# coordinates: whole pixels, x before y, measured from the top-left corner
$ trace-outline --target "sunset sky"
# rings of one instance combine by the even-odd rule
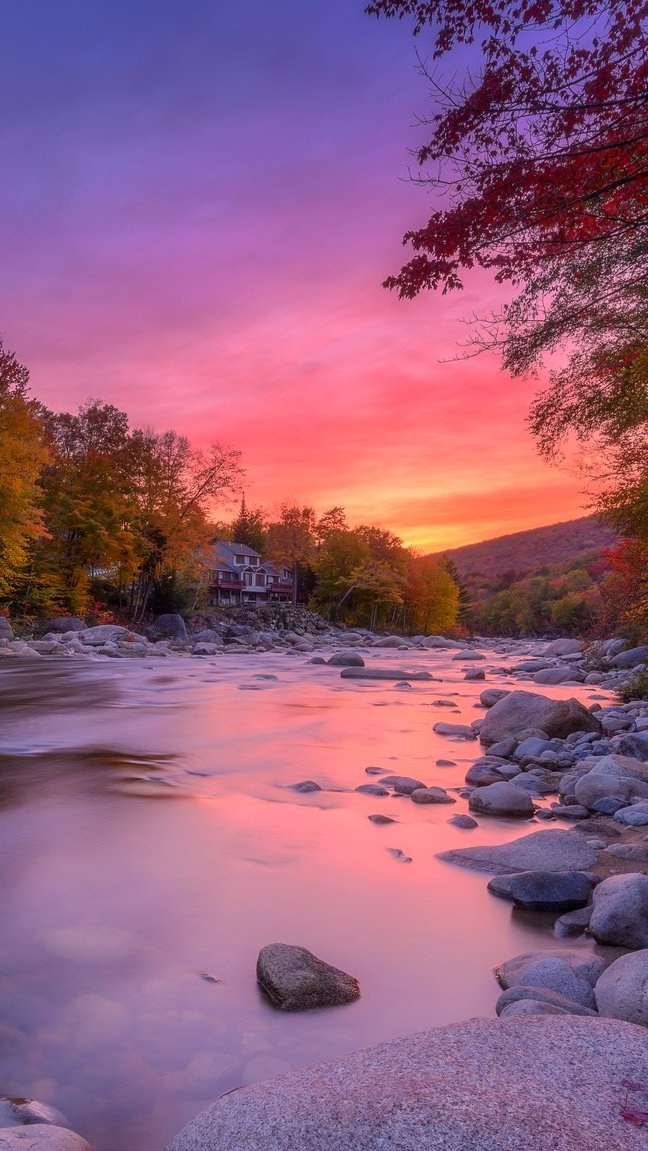
[[[402,302],[379,286],[401,264],[403,231],[424,221],[431,207],[428,193],[407,180],[410,151],[422,137],[415,116],[428,108],[408,25],[365,17],[360,0],[140,0],[20,0],[3,8],[0,135],[0,335],[31,372],[32,393],[55,410],[72,410],[92,396],[128,411],[133,426],[173,427],[199,445],[216,439],[242,450],[247,469],[246,502],[273,508],[284,500],[313,504],[317,511],[342,503],[352,523],[380,523],[422,550],[435,550],[583,515],[579,478],[540,462],[523,420],[537,385],[512,383],[493,357],[456,359],[470,315],[487,313],[495,299],[490,278],[477,274],[460,295]]]

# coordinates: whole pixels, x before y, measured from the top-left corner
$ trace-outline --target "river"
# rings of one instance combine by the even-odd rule
[[[24,660],[0,667],[0,820],[2,948],[0,1024],[0,1085],[3,1094],[37,1098],[58,1107],[97,1151],[158,1151],[198,1109],[231,1088],[412,1031],[492,1012],[497,993],[491,966],[519,952],[557,945],[543,919],[512,912],[510,904],[487,895],[485,876],[439,862],[434,853],[454,846],[504,842],[534,828],[527,823],[483,818],[477,831],[460,830],[447,822],[467,804],[420,806],[405,798],[377,798],[355,792],[370,765],[456,789],[480,745],[433,734],[437,719],[469,723],[479,715],[480,682],[467,682],[451,651],[382,651],[366,656],[368,664],[426,669],[438,678],[401,688],[390,682],[342,680],[339,669],[281,653],[114,661]],[[300,944],[361,980],[362,998],[349,1006],[301,1014],[282,1014],[268,1004],[254,980],[257,951],[270,941]],[[558,699],[575,694],[587,703],[602,696],[595,688],[539,688]],[[289,785],[309,778],[324,790],[298,795]],[[509,675],[488,670],[488,686],[512,687]],[[398,822],[377,827],[367,817],[380,811]],[[503,656],[484,649],[487,668],[502,667]],[[390,849],[400,849],[412,862],[400,862]]]

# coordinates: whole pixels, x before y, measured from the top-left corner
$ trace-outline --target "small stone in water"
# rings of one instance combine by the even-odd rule
[[[375,824],[380,825],[384,825],[393,823],[398,822],[391,817],[385,815],[379,814],[373,814],[368,816],[368,819]]]
[[[398,862],[408,863],[412,862],[412,858],[406,855],[401,849],[395,848],[387,848],[387,850]]]
[[[438,759],[436,762],[436,766],[441,767],[452,767],[456,766],[456,762],[448,759]]]
[[[221,984],[223,980],[210,974],[205,972],[200,972],[200,978],[208,982],[216,984]]]

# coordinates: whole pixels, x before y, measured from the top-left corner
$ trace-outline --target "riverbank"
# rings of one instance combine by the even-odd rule
[[[295,653],[291,640],[270,652],[173,653],[161,661],[99,657],[12,660],[8,676],[43,706],[21,711],[4,708],[4,768],[11,757],[16,806],[5,807],[7,951],[16,959],[11,996],[39,1023],[32,1034],[37,1050],[6,1060],[2,1075],[14,1094],[37,1094],[65,1111],[97,1150],[157,1148],[204,1104],[225,1091],[405,1033],[491,1013],[498,991],[489,969],[516,953],[542,948],[591,949],[591,940],[555,941],[546,913],[536,920],[484,892],[488,877],[434,860],[437,852],[513,841],[533,829],[572,826],[556,817],[531,823],[477,814],[478,828],[464,831],[448,822],[455,813],[469,814],[465,776],[481,756],[472,724],[488,714],[478,701],[483,690],[522,688],[562,699],[575,694],[605,709],[612,697],[573,652],[573,683],[539,686],[519,664],[537,658],[564,672],[569,662],[537,645],[448,647],[370,646],[366,638]],[[288,1018],[259,999],[253,970],[258,948],[278,938],[302,944],[361,979],[362,999],[350,1006]],[[383,797],[355,790],[382,777],[407,774],[457,800],[454,804],[422,805],[387,786]],[[404,674],[391,680],[349,678],[347,668],[323,662],[347,650],[367,668]],[[48,710],[47,669],[54,667],[61,689]],[[445,721],[471,730],[471,738],[432,731]],[[301,794],[290,787],[310,778],[322,791]],[[27,1035],[15,1006],[4,1013]],[[367,819],[376,813],[396,821],[381,827]],[[90,1051],[96,1071],[89,1079],[85,1065]],[[18,970],[25,954],[30,955],[29,972]],[[551,797],[533,802],[550,810]],[[431,679],[406,678],[426,670]]]

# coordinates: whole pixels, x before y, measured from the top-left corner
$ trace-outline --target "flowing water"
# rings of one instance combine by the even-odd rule
[[[119,662],[22,661],[0,670],[0,847],[1,857],[0,1094],[39,1098],[59,1108],[97,1151],[158,1151],[199,1108],[233,1088],[417,1029],[492,1013],[497,993],[491,965],[522,951],[557,946],[543,917],[522,916],[486,892],[486,876],[438,862],[435,853],[454,846],[504,842],[532,829],[534,825],[483,817],[478,830],[459,830],[446,822],[467,804],[420,806],[405,798],[374,798],[353,789],[375,779],[364,771],[370,765],[448,788],[459,787],[480,745],[433,734],[435,721],[472,722],[483,683],[468,682],[449,652],[383,652],[368,655],[368,663],[429,669],[437,679],[400,687],[391,682],[342,680],[340,670],[281,653]],[[302,945],[361,980],[362,998],[352,1005],[301,1014],[282,1014],[267,1002],[254,980],[257,953],[264,944],[278,941]],[[577,693],[587,704],[597,689],[540,688],[558,699]],[[298,795],[289,785],[315,779],[323,791]],[[488,672],[488,686],[511,687],[509,676]],[[382,811],[396,823],[377,827],[367,816]],[[399,862],[395,848],[412,859]]]

